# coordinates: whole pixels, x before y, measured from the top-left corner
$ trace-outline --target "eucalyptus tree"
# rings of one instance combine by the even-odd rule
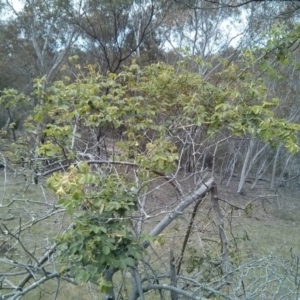
[[[28,66],[23,72],[27,74],[28,80],[27,84],[32,88],[33,78],[45,76],[46,82],[50,83],[55,77],[76,39],[75,31],[66,21],[58,2],[48,1],[28,0],[20,1],[21,7],[16,6],[16,2],[6,1],[5,10],[9,12],[9,16],[4,22],[8,32],[6,35],[8,41],[19,40],[20,46],[16,41],[15,45],[17,48],[13,49],[15,56],[11,56],[9,61],[14,65],[14,57],[19,55],[26,61],[28,61]],[[31,54],[27,56],[22,53],[22,43],[26,45]],[[20,76],[24,76],[26,74],[20,74]],[[18,65],[22,65],[21,61]]]
[[[92,59],[99,64],[102,71],[116,72],[125,61],[131,57],[140,57],[141,51],[146,52],[145,42],[150,40],[154,41],[155,31],[158,27],[164,18],[164,10],[168,5],[168,1],[126,1],[102,1],[98,2],[94,1],[64,2],[64,7],[69,19],[77,28],[81,35],[81,46]]]

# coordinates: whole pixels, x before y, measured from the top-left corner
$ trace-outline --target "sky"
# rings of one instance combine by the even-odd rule
[[[6,0],[6,2],[7,2],[13,7],[16,12],[20,11],[23,7],[24,6],[20,0]],[[0,18],[3,20],[4,18],[4,20],[8,18],[13,17],[13,14],[9,12],[11,11],[9,10],[4,10],[6,11],[2,11],[2,14]]]
[[[227,36],[228,40],[232,39],[229,45],[233,47],[237,46],[241,40],[241,36],[239,35],[243,30],[246,26],[246,14],[242,12],[242,16],[241,21],[237,27],[236,20],[231,19],[225,20],[221,26],[223,29],[224,27],[224,36]],[[23,1],[21,0],[6,0],[14,9],[17,12],[21,10],[24,6]],[[8,12],[11,10],[7,10],[1,13],[0,19],[4,20],[14,16],[13,12]],[[168,42],[165,43],[165,48],[168,49],[172,48],[171,44],[168,44]],[[174,46],[176,46],[176,42],[174,39],[172,42]],[[190,32],[191,37],[193,34],[193,32]]]

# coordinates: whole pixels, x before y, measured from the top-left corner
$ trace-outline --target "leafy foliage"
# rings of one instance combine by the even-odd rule
[[[130,215],[137,207],[136,196],[132,189],[128,191],[122,179],[113,175],[97,177],[91,173],[87,163],[80,163],[76,166],[72,166],[67,174],[56,174],[48,180],[49,187],[55,190],[60,199],[59,202],[65,206],[68,213],[73,215],[75,210],[82,206],[85,211],[75,213],[74,224],[72,229],[64,235],[58,237],[57,241],[59,245],[58,252],[64,262],[65,260],[71,267],[71,272],[77,280],[84,281],[95,279],[109,267],[121,269],[134,265],[134,259],[140,260],[143,248],[134,233],[129,229],[131,224]],[[91,190],[91,186],[95,186],[98,188]]]
[[[32,97],[39,98],[39,103],[27,121],[28,136],[41,135],[34,153],[24,153],[25,161],[31,161],[36,156],[61,166],[48,180],[48,185],[58,196],[59,202],[73,218],[73,227],[66,233],[58,237],[58,253],[61,259],[68,266],[71,273],[79,281],[99,280],[104,287],[103,272],[110,268],[121,270],[132,266],[141,259],[144,249],[142,235],[135,233],[134,217],[140,206],[138,199],[141,192],[149,187],[149,181],[158,176],[167,176],[178,169],[180,140],[181,133],[191,128],[204,129],[208,137],[212,137],[218,132],[225,130],[236,136],[252,136],[257,137],[274,146],[283,143],[291,153],[296,153],[298,149],[296,133],[300,130],[300,126],[281,119],[276,119],[273,110],[279,102],[276,98],[266,100],[264,84],[250,72],[247,63],[253,59],[252,53],[246,52],[243,57],[245,64],[241,66],[235,64],[216,75],[225,79],[220,83],[213,83],[188,70],[188,60],[173,66],[160,63],[141,68],[134,62],[118,74],[110,73],[105,76],[99,74],[93,66],[88,66],[73,83],[68,77],[44,89],[43,80],[36,80]],[[117,148],[107,160],[101,160],[99,141],[95,137],[98,129],[119,133],[118,142],[113,145]],[[123,166],[131,166],[134,170],[133,175],[117,169]],[[192,270],[198,262],[198,256],[193,256],[190,261]],[[40,168],[47,168],[47,164],[41,163]],[[91,143],[95,146],[91,148],[85,146]]]
[[[294,153],[298,151],[296,134],[300,126],[274,117],[272,109],[278,103],[276,99],[265,100],[262,81],[255,82],[251,74],[246,75],[245,80],[238,79],[239,85],[214,85],[205,81],[200,75],[188,72],[184,62],[172,67],[162,63],[152,65],[141,69],[134,63],[119,74],[109,74],[105,77],[97,73],[93,67],[88,67],[88,74],[78,78],[74,83],[59,81],[45,91],[41,91],[39,95],[43,100],[43,105],[37,106],[33,120],[40,122],[41,118],[48,118],[53,121],[44,129],[45,141],[38,149],[39,155],[50,158],[60,158],[71,162],[76,155],[76,148],[71,147],[72,139],[82,140],[83,132],[73,135],[74,121],[78,119],[83,129],[90,127],[123,128],[123,139],[118,142],[120,153],[119,159],[124,162],[132,162],[138,167],[136,174],[140,182],[145,182],[158,172],[170,173],[176,169],[178,160],[177,145],[167,136],[183,128],[205,126],[210,136],[223,128],[230,129],[234,135],[248,134],[259,137],[273,146],[283,142],[290,152]],[[67,172],[55,173],[48,181],[49,187],[55,191],[68,213],[75,216],[73,228],[66,234],[60,237],[58,241],[61,256],[70,263],[72,272],[79,279],[87,281],[111,267],[121,269],[134,264],[134,259],[140,260],[142,250],[142,246],[138,236],[133,233],[130,218],[138,206],[137,199],[139,188],[129,176],[120,177],[113,169],[108,170],[100,166],[96,173],[91,170],[85,161],[71,166]],[[238,77],[239,70],[236,65],[231,71],[230,77]],[[77,213],[80,207],[86,211]],[[242,90],[248,90],[247,94],[242,94]]]

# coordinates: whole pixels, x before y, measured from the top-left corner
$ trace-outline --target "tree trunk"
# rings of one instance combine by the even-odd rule
[[[270,188],[272,190],[276,189],[275,188],[275,181],[277,165],[280,152],[282,145],[279,145],[279,146],[276,151],[276,153],[273,164],[271,179]]]
[[[245,182],[253,166],[263,151],[267,148],[268,144],[265,144],[254,156],[250,162],[248,166],[248,163],[251,155],[253,151],[254,145],[254,140],[250,140],[250,142],[245,159],[243,166],[243,167],[239,184],[237,193],[243,193],[243,190]]]
[[[252,153],[252,152],[254,145],[254,140],[250,140],[250,143],[247,150],[246,156],[244,161],[242,170],[237,193],[242,193],[243,191],[243,189],[246,178],[248,172],[247,171],[248,162]]]

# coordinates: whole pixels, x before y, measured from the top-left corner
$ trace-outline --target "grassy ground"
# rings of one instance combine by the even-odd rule
[[[0,221],[2,229],[7,229],[21,239],[23,247],[15,242],[17,240],[0,232],[0,242],[2,246],[0,249],[0,257],[6,258],[20,262],[35,263],[34,258],[39,258],[50,248],[57,234],[61,232],[66,228],[70,221],[66,216],[62,208],[56,205],[56,198],[47,189],[43,183],[39,185],[27,184],[24,176],[16,176],[8,171],[5,175],[4,170],[0,170]],[[54,280],[47,282],[26,295],[23,299],[52,299],[58,288],[60,290],[58,299],[91,299],[91,297],[86,297],[90,286],[77,286],[63,282],[63,283]],[[0,262],[0,270],[8,272],[16,272],[20,270]],[[55,265],[51,257],[45,265],[48,270],[60,269],[60,265]],[[25,275],[15,276],[9,280],[17,284]],[[4,293],[8,291],[3,288],[0,292]],[[24,247],[31,253],[29,254],[24,251]]]
[[[299,213],[300,203],[298,196],[300,189],[283,187],[276,192],[269,192],[267,183],[262,183],[252,190],[246,184],[245,195],[236,195],[236,188],[237,182],[233,181],[229,189],[219,184],[219,197],[224,200],[222,204],[223,212],[226,216],[227,237],[231,243],[231,253],[237,253],[235,258],[238,263],[245,262],[264,257],[277,257],[290,258],[292,254],[300,256],[300,237],[299,233],[300,223]],[[17,229],[21,226],[20,236],[25,247],[29,249],[32,256],[38,257],[42,255],[52,243],[56,235],[64,230],[69,225],[70,221],[57,205],[55,197],[46,189],[44,184],[26,186],[26,182],[23,176],[16,176],[12,173],[5,173],[0,169],[0,222],[13,232],[18,233]],[[169,267],[169,248],[173,249],[176,257],[180,255],[182,241],[186,231],[189,218],[189,212],[174,222],[173,227],[168,229],[164,236],[164,245],[157,243],[147,252],[152,254],[152,266],[167,272]],[[219,248],[215,225],[212,221],[213,213],[208,197],[198,211],[189,245],[198,246],[199,252],[217,252]],[[58,299],[101,299],[96,286],[86,285],[75,285],[54,280],[43,285],[26,295],[23,299],[53,299],[58,287],[59,291]],[[31,259],[29,254],[24,252],[20,245],[14,246],[14,240],[0,233],[0,240],[2,244],[10,245],[12,249],[5,254],[0,252],[0,257],[8,257],[15,260],[24,261]],[[154,210],[159,210],[159,206],[162,201],[166,204],[167,195],[159,195],[159,191],[151,204]],[[187,251],[187,258],[184,262],[183,271],[191,268],[189,259],[196,253],[190,252],[192,248],[188,246]],[[241,210],[232,210],[228,202],[240,207],[245,207],[250,203],[246,212]],[[50,259],[46,266],[50,269],[61,268]],[[0,269],[12,272],[14,269],[0,262]],[[146,226],[150,228],[157,222],[159,218],[151,220]],[[156,299],[155,293],[149,293],[145,299]],[[33,220],[37,221],[43,217],[43,221],[31,225]],[[130,276],[126,273],[125,278],[126,285]],[[16,284],[22,276],[14,278]],[[119,282],[125,280],[119,276]]]

